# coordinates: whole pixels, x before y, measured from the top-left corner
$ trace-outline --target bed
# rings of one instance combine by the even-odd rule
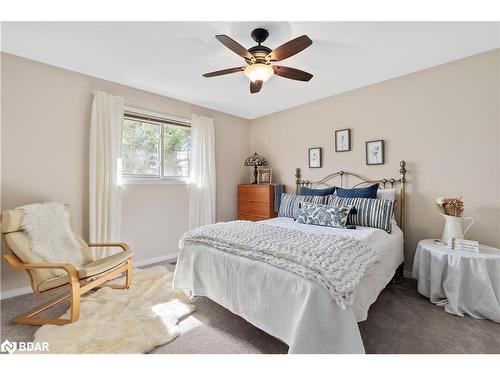
[[[359,227],[355,230],[300,224],[285,216],[259,222],[265,225],[293,229],[306,233],[349,235],[376,250],[380,260],[365,273],[356,289],[353,305],[341,308],[317,282],[264,262],[232,254],[203,243],[191,243],[184,246],[179,254],[174,279],[175,288],[182,289],[194,296],[205,296],[245,319],[255,326],[286,343],[289,347],[289,353],[365,353],[357,323],[367,318],[369,308],[387,284],[397,276],[402,277],[404,216],[406,173],[406,163],[402,161],[399,179],[369,180],[357,174],[342,171],[334,173],[317,182],[303,180],[299,169],[296,170],[296,192],[302,187],[328,186],[335,183],[339,186],[346,186],[349,179],[362,180],[350,186],[356,186],[377,182],[383,188],[399,186],[398,207],[390,234],[382,230],[368,227]]]

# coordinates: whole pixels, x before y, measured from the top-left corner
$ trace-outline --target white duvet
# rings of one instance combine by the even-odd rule
[[[352,230],[316,226],[295,223],[293,219],[282,217],[259,222],[265,224],[297,229],[305,232],[324,233],[332,233],[351,236],[361,241],[378,252],[380,259],[363,277],[355,294],[353,307],[342,310],[320,285],[297,275],[262,262],[227,253],[206,245],[198,244],[187,244],[179,254],[174,279],[174,287],[188,291],[194,296],[206,296],[244,318],[255,326],[280,339],[289,345],[289,353],[365,353],[357,323],[366,319],[369,306],[374,302],[381,291],[391,279],[396,269],[403,262],[403,238],[401,230],[393,223],[392,235],[378,229],[362,227]]]

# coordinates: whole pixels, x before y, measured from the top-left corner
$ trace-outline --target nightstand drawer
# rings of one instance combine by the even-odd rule
[[[239,185],[238,190],[238,199],[241,201],[245,201],[258,202],[269,203],[271,198],[270,185]]]
[[[240,220],[257,221],[269,219],[268,217],[264,216],[253,215],[240,213],[238,216],[239,221]]]
[[[239,200],[238,205],[238,213],[257,215],[265,216],[269,217],[270,211],[270,207],[269,203],[264,202],[252,201]]]

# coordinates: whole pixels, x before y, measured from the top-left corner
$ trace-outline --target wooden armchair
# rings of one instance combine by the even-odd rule
[[[77,269],[73,265],[65,263],[47,263],[37,254],[32,251],[30,241],[26,233],[22,230],[21,225],[23,210],[17,209],[4,211],[1,217],[1,231],[9,253],[3,256],[12,267],[27,271],[31,286],[35,294],[45,294],[69,288],[68,292],[12,320],[12,323],[35,325],[51,324],[58,325],[64,325],[78,320],[80,312],[80,297],[86,292],[103,286],[103,284],[125,272],[126,276],[124,285],[105,285],[115,288],[129,288],[132,274],[132,253],[127,244],[121,243],[100,243],[86,244],[81,237],[75,234],[75,239],[81,244],[82,252],[86,262],[81,269]],[[38,317],[38,314],[69,298],[71,306],[69,319],[61,319]],[[108,247],[119,247],[121,252],[96,260],[92,260],[90,248],[102,249]],[[63,269],[68,275],[58,276],[53,273],[52,269]]]

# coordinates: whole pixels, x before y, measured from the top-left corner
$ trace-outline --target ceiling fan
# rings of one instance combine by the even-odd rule
[[[250,81],[250,91],[252,94],[260,91],[264,82],[276,74],[285,78],[301,81],[309,81],[314,75],[301,70],[284,66],[270,64],[283,60],[300,52],[311,45],[312,41],[307,35],[303,35],[287,42],[273,50],[261,44],[269,37],[268,31],[262,28],[258,28],[252,31],[251,36],[258,44],[248,50],[231,38],[226,35],[216,35],[215,37],[228,48],[240,56],[244,58],[248,66],[235,67],[203,74],[204,77],[211,77],[234,73],[243,71]]]

